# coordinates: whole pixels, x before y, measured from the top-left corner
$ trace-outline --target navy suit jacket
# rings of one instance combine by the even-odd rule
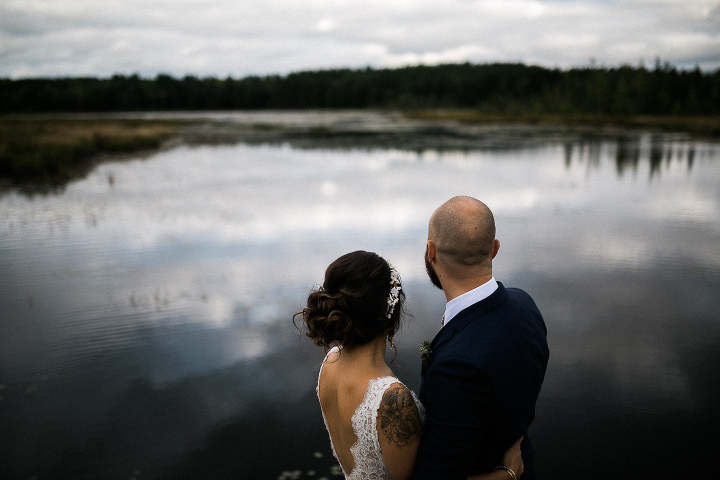
[[[419,398],[426,408],[427,418],[412,479],[465,480],[468,475],[488,472],[500,465],[503,454],[517,439],[524,435],[522,452],[525,470],[521,480],[533,480],[532,461],[533,453],[527,430],[535,416],[535,405],[544,377],[549,356],[546,327],[541,314],[531,297],[522,290],[504,287],[500,282],[497,290],[487,298],[458,313],[436,336],[431,343],[431,360],[423,369]]]

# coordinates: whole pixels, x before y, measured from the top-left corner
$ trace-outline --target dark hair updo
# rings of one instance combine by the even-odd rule
[[[392,313],[388,319],[388,300],[392,286],[391,281],[391,268],[387,261],[375,253],[363,251],[356,251],[341,256],[326,268],[324,284],[310,293],[307,302],[307,307],[294,315],[293,320],[297,328],[296,317],[300,316],[307,330],[306,334],[315,344],[326,348],[338,344],[349,348],[367,343],[381,335],[393,336],[399,328],[403,302],[405,297],[404,292],[400,290],[397,303]]]

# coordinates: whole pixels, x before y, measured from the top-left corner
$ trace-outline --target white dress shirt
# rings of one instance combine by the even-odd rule
[[[444,321],[443,325],[447,325],[458,313],[472,305],[488,297],[498,288],[498,284],[493,276],[489,281],[459,296],[454,298],[447,303],[444,316]]]

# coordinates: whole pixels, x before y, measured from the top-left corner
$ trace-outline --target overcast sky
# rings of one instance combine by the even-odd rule
[[[102,76],[137,73],[151,78],[158,74],[241,77],[340,67],[376,67],[463,62],[517,62],[563,68],[588,65],[613,66],[624,64],[652,66],[657,58],[683,69],[698,65],[706,71],[720,68],[720,0],[265,0],[0,0],[0,77],[77,76]]]

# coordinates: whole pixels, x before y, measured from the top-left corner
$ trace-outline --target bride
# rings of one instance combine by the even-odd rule
[[[329,433],[333,453],[339,463],[347,480],[404,480],[412,475],[424,422],[424,409],[415,394],[394,376],[385,359],[387,342],[394,350],[393,337],[399,329],[404,296],[398,272],[376,253],[357,251],[339,257],[326,269],[324,284],[309,295],[306,308],[294,315],[293,322],[299,317],[306,330],[306,335],[319,346],[330,349],[320,370],[317,391],[325,425]],[[523,468],[519,440],[504,454],[499,470],[470,477],[474,480],[507,480],[521,476]]]

